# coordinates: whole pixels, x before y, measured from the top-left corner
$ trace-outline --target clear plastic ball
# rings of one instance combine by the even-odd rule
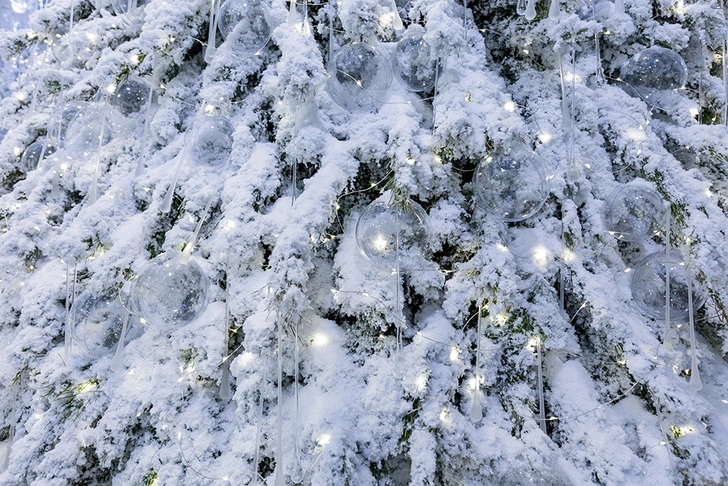
[[[427,215],[423,208],[415,202],[410,200],[400,203],[388,203],[386,195],[371,203],[361,214],[356,225],[355,234],[357,245],[360,251],[376,269],[387,271],[394,271],[398,269],[403,272],[414,270],[422,267],[421,261],[429,252],[430,232]]]
[[[686,64],[682,57],[674,51],[663,47],[652,47],[642,51],[631,58],[620,72],[620,78],[623,82],[622,86],[626,92],[635,97],[640,97],[650,103],[658,102],[662,92],[678,90],[684,87],[687,81],[688,72]]]
[[[68,155],[73,158],[79,160],[89,159],[96,154],[100,147],[108,143],[113,138],[114,127],[106,108],[101,104],[90,104],[81,112],[77,114],[66,130],[65,139],[65,149]]]
[[[129,78],[118,85],[113,95],[110,99],[110,103],[118,112],[127,117],[145,113],[149,101],[150,91],[150,87],[148,83],[141,78],[135,76]]]
[[[408,90],[415,92],[429,91],[434,87],[437,76],[441,71],[438,64],[438,59],[432,56],[430,46],[423,39],[424,29],[417,29],[399,41],[394,51],[392,59],[392,68],[397,77]]]
[[[225,41],[224,45],[228,51],[236,57],[245,58],[255,54],[266,45],[272,33],[272,23],[268,9],[261,0],[225,0],[218,13],[218,28]]]
[[[166,329],[183,325],[192,321],[200,315],[207,305],[208,279],[198,264],[192,259],[183,264],[179,253],[165,253],[151,260],[141,269],[130,290],[130,308],[136,312],[149,324],[158,329]]]
[[[643,241],[655,235],[662,229],[666,219],[666,211],[662,197],[656,192],[650,189],[638,186],[631,186],[627,185],[616,190],[608,197],[602,214],[606,229],[618,239],[631,242],[638,242]]]
[[[507,154],[503,153],[496,153],[483,159],[476,169],[473,185],[476,201],[484,209],[500,216],[505,222],[515,222],[524,220],[535,214],[542,206],[549,194],[541,163],[535,153],[524,146],[519,146]]]
[[[196,164],[201,164],[211,166],[216,166],[224,164],[227,160],[232,150],[234,128],[229,120],[224,116],[217,114],[199,116],[196,120],[190,134],[190,144],[189,155],[192,161]]]
[[[47,130],[49,140],[57,147],[61,148],[65,146],[66,136],[69,127],[73,122],[77,116],[89,107],[90,103],[82,101],[72,101],[56,109],[49,120]]]
[[[144,15],[144,7],[148,2],[148,0],[131,0],[131,4],[129,0],[111,0],[111,6],[115,14],[122,19],[126,23],[130,25],[138,25],[142,22]]]
[[[367,44],[353,43],[340,49],[334,57],[328,82],[328,90],[335,102],[344,108],[352,112],[373,111],[379,108],[386,99],[387,91],[390,87],[392,82],[392,71],[388,60],[375,48]]]
[[[22,156],[20,162],[20,170],[26,173],[35,170],[41,161],[55,153],[56,147],[47,141],[43,140],[38,140],[27,147]]]
[[[121,304],[116,289],[110,289],[99,294],[84,292],[75,299],[71,311],[71,315],[74,321],[74,340],[87,351],[93,353],[102,353],[114,347],[118,344],[125,320],[127,324],[127,331],[125,335],[125,344],[139,336],[142,331],[138,318],[130,314]]]
[[[664,319],[666,306],[666,269],[669,268],[670,276],[670,310],[671,320],[687,320],[689,314],[688,299],[688,278],[691,278],[693,306],[694,310],[700,308],[704,302],[700,283],[696,278],[689,276],[683,257],[678,251],[673,250],[668,253],[664,251],[651,254],[644,258],[634,269],[631,285],[631,290],[633,298],[638,307],[648,316],[658,319]]]

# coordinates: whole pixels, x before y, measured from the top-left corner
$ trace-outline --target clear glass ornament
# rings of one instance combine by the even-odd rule
[[[27,147],[21,158],[19,169],[26,173],[36,169],[41,161],[55,153],[56,147],[47,141],[45,140],[38,140]]]
[[[380,270],[405,272],[422,268],[421,260],[429,253],[430,231],[427,214],[421,206],[415,202],[410,200],[399,203],[386,202],[390,199],[389,195],[385,195],[370,204],[361,214],[356,225],[355,234],[357,245],[360,251],[374,267]]]
[[[66,135],[69,127],[78,115],[89,107],[90,103],[82,101],[71,101],[56,109],[49,119],[47,130],[48,138],[56,147],[61,148],[65,147]]]
[[[106,145],[112,140],[114,133],[114,124],[111,120],[108,111],[103,103],[91,103],[81,112],[77,114],[66,130],[64,147],[68,155],[74,159],[79,160],[85,160],[90,158],[99,151],[100,146]]]
[[[219,114],[207,114],[202,116],[198,116],[194,123],[190,136],[189,156],[194,163],[212,166],[216,166],[224,164],[229,157],[232,150],[234,128],[228,118]]]
[[[549,194],[541,162],[534,152],[524,146],[518,146],[509,153],[497,152],[484,158],[477,167],[473,183],[473,188],[477,203],[483,208],[500,216],[507,222],[515,222],[524,220],[533,215],[540,209]]]
[[[429,91],[434,87],[437,76],[441,71],[437,58],[432,56],[431,47],[423,40],[424,28],[414,28],[403,39],[399,41],[393,53],[392,66],[394,72],[405,87],[409,90],[415,92]]]
[[[266,45],[272,33],[272,23],[268,9],[261,0],[225,0],[218,13],[218,29],[225,40],[224,47],[236,57],[245,58],[255,54]]]
[[[149,84],[143,79],[137,76],[133,76],[120,83],[113,94],[110,99],[110,103],[118,112],[127,117],[140,116],[145,113],[146,108],[149,102],[150,90]]]
[[[633,299],[639,308],[647,315],[656,319],[664,319],[666,306],[666,269],[669,268],[670,276],[670,312],[671,320],[687,320],[689,315],[688,298],[688,278],[691,278],[693,307],[695,311],[702,306],[704,302],[699,281],[689,275],[681,253],[672,249],[669,253],[663,251],[651,254],[646,257],[634,267],[631,288]]]
[[[666,211],[662,197],[657,192],[643,187],[626,185],[611,193],[607,199],[602,216],[607,230],[618,239],[631,242],[638,242],[643,241],[657,234],[664,226],[666,219]]]
[[[122,305],[118,297],[118,290],[110,289],[98,294],[87,291],[79,295],[74,301],[71,311],[71,315],[74,320],[74,340],[87,351],[95,354],[104,352],[118,345],[124,323],[127,318],[127,330],[125,334],[125,344],[138,337],[143,331],[136,316],[130,315]]]
[[[111,0],[111,6],[115,14],[123,20],[127,24],[131,26],[138,26],[143,22],[144,14],[144,8],[148,1],[149,0]]]
[[[686,64],[682,57],[674,51],[663,47],[652,47],[642,51],[631,58],[620,72],[621,85],[626,92],[632,96],[639,97],[651,104],[656,104],[665,92],[673,91],[683,88],[687,81],[688,72]]]
[[[139,315],[149,324],[159,329],[181,326],[195,320],[207,306],[208,279],[198,264],[193,260],[183,263],[178,252],[162,254],[151,260],[141,269],[130,289],[130,309]]]
[[[328,81],[328,90],[335,102],[344,108],[352,112],[373,111],[379,108],[386,99],[387,91],[390,87],[392,82],[392,71],[388,60],[375,48],[367,44],[353,43],[340,49],[333,58]]]

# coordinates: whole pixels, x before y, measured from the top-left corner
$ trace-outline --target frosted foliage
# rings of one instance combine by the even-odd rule
[[[513,222],[524,220],[536,213],[547,198],[548,193],[541,164],[531,151],[523,147],[515,150],[509,154],[496,154],[487,157],[478,165],[473,183],[474,192],[478,203],[485,209],[502,217],[504,221]]]
[[[140,271],[130,291],[133,308],[150,324],[157,327],[164,328],[186,324],[197,318],[207,305],[208,280],[199,265],[193,261],[182,263],[178,254],[163,254],[148,262]]]
[[[402,204],[389,204],[380,199],[370,204],[361,214],[357,222],[355,231],[358,248],[374,267],[383,270],[394,270],[398,268],[402,271],[415,270],[420,267],[418,263],[428,252],[430,233],[427,221],[427,214],[421,206],[413,201],[408,201]]]
[[[659,194],[652,190],[636,186],[624,186],[613,192],[607,199],[603,216],[606,228],[611,233],[617,238],[625,241],[636,242],[642,241],[653,236],[661,230],[665,222],[666,213],[663,200]]]
[[[71,315],[74,320],[74,340],[87,351],[93,353],[102,353],[118,344],[124,322],[128,319],[127,326],[131,326],[137,319],[132,319],[128,312],[122,305],[118,297],[118,292],[114,289],[110,289],[100,294],[95,294],[91,292],[84,292],[76,298],[71,310]],[[139,332],[126,332],[125,341],[130,341]]]
[[[433,58],[430,53],[430,46],[424,42],[422,33],[418,33],[406,36],[396,45],[393,55],[392,67],[395,73],[401,82],[410,90],[416,92],[428,91],[434,87],[437,75],[438,65],[437,59]]]
[[[254,54],[265,46],[272,34],[272,26],[268,10],[260,0],[226,0],[219,9],[218,28],[225,41],[225,46],[229,52],[238,57],[247,57]]]
[[[671,320],[686,321],[688,317],[688,273],[682,256],[677,250],[671,250],[667,256],[665,251],[651,254],[645,258],[635,267],[631,285],[633,299],[640,309],[647,315],[654,318],[665,318],[666,298],[666,268],[669,268],[670,276],[670,310]],[[700,282],[692,276],[693,304],[695,310],[703,305]]]
[[[98,151],[100,146],[107,144],[112,138],[112,131],[107,120],[104,107],[97,104],[90,104],[81,112],[77,114],[66,130],[65,139],[65,149],[69,156],[75,159],[80,160],[88,159]]]
[[[621,80],[628,85],[623,88],[631,95],[641,97],[651,103],[658,101],[661,91],[676,90],[684,87],[687,81],[687,66],[682,57],[672,50],[661,47],[651,47],[633,56],[622,69],[620,75]]]
[[[234,129],[230,122],[226,117],[219,115],[206,115],[200,117],[196,120],[191,134],[190,147],[190,156],[195,164],[215,165],[220,165],[226,162],[232,149],[233,140],[232,136]]]
[[[387,92],[392,82],[392,72],[388,61],[378,50],[371,46],[359,43],[354,43],[339,50],[333,60],[328,85],[328,92],[336,102],[345,109],[352,111],[374,111],[385,101]]]
[[[38,166],[40,161],[46,157],[51,155],[57,150],[54,146],[44,141],[38,140],[27,147],[22,156],[20,164],[20,168],[25,172],[29,172],[35,170]]]
[[[140,78],[133,77],[126,80],[118,85],[110,101],[111,105],[123,115],[127,116],[140,113],[144,111],[148,103],[150,92],[150,87],[148,83]]]
[[[73,122],[77,116],[90,106],[90,103],[77,101],[78,102],[70,102],[55,110],[49,120],[47,130],[49,139],[58,147],[65,147],[66,135],[69,127]]]

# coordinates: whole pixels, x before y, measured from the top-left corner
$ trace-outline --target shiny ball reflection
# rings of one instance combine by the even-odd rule
[[[632,96],[639,97],[651,104],[659,103],[665,93],[683,88],[687,82],[688,70],[685,62],[681,56],[674,51],[663,47],[652,47],[642,51],[631,58],[620,72],[621,85],[626,92]]]
[[[524,146],[520,146],[508,153],[496,153],[483,159],[476,169],[473,185],[477,203],[486,210],[500,216],[505,222],[515,222],[524,220],[535,214],[541,207],[548,196],[548,189],[541,163],[535,153]]]
[[[267,8],[261,0],[225,0],[218,13],[218,29],[225,40],[224,45],[229,52],[237,57],[244,58],[255,54],[266,45],[272,33],[272,22]]]
[[[392,82],[392,74],[389,62],[377,49],[369,45],[359,43],[355,43],[339,49],[333,59],[328,82],[328,91],[336,103],[349,111],[356,112],[374,111],[382,105],[386,98],[387,91],[390,87]]]
[[[399,41],[393,53],[392,62],[393,70],[398,78],[407,89],[414,92],[421,92],[428,91],[434,87],[439,70],[438,59],[432,56],[430,46],[423,40],[424,30],[417,29],[414,33],[407,35]]]

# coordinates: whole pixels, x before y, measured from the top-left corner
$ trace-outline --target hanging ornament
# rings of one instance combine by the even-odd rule
[[[190,146],[188,154],[193,163],[211,166],[222,166],[228,159],[232,150],[234,128],[228,118],[220,114],[206,114],[197,118],[194,123],[193,128],[189,135],[190,139]]]
[[[144,19],[144,7],[148,2],[148,0],[111,0],[111,5],[114,13],[124,21],[128,25],[132,27],[140,27]]]
[[[666,93],[673,92],[684,87],[687,81],[688,72],[686,64],[682,57],[674,51],[663,47],[652,47],[642,51],[631,58],[620,72],[621,87],[632,96],[641,98],[651,105],[656,105],[665,97]]]
[[[392,73],[389,60],[375,48],[369,45],[360,43],[353,43],[340,49],[336,54],[329,69],[328,91],[336,103],[348,110],[354,112],[374,111],[382,105],[392,82]]]
[[[431,90],[435,85],[438,74],[442,71],[437,58],[433,57],[430,46],[424,39],[425,29],[418,25],[413,25],[408,30],[403,39],[398,42],[392,57],[392,67],[394,72],[403,85],[409,90],[415,92],[423,92]]]
[[[689,284],[692,288],[692,302],[694,310],[700,308],[704,302],[699,281],[689,276],[681,253],[675,250],[667,252],[660,251],[647,256],[634,268],[631,286],[631,290],[633,298],[638,307],[647,315],[656,319],[661,319],[665,317],[667,300],[666,291],[666,273],[669,268],[669,298],[670,306],[669,311],[672,319],[685,320],[689,318]]]
[[[226,0],[219,9],[216,20],[220,33],[225,40],[224,44],[230,53],[239,58],[246,58],[255,54],[266,45],[272,33],[272,23],[268,9],[261,0]]]
[[[619,240],[631,242],[639,242],[651,238],[664,228],[666,211],[662,197],[653,190],[635,185],[625,185],[612,192],[608,197],[602,214],[606,229]]]
[[[179,253],[166,253],[156,257],[148,262],[140,271],[130,289],[130,307],[149,324],[158,328],[165,328],[176,327],[187,324],[197,318],[205,308],[207,304],[208,280],[199,265],[193,259],[183,263]]]
[[[102,146],[108,144],[113,138],[113,130],[109,129],[115,124],[111,122],[105,102],[99,103],[89,103],[84,110],[76,114],[65,132],[64,148],[69,156],[76,160],[87,160],[97,153]]]
[[[505,222],[515,222],[524,220],[533,215],[541,208],[549,194],[541,163],[535,153],[523,145],[519,145],[508,154],[497,152],[484,158],[477,167],[473,183],[473,188],[476,198],[476,202],[484,209],[500,216]]]
[[[69,128],[77,116],[90,106],[90,103],[81,101],[70,101],[54,111],[49,120],[47,128],[48,137],[51,143],[55,145],[58,149],[65,147],[66,135]]]
[[[97,294],[87,291],[78,296],[74,301],[70,311],[74,321],[73,332],[74,340],[85,351],[94,354],[101,354],[118,345],[123,334],[123,339],[126,344],[141,334],[142,328],[136,324],[138,319],[130,319],[129,314],[119,301],[117,289],[111,289]]]
[[[21,158],[19,167],[21,171],[27,173],[36,169],[41,161],[42,161],[47,157],[55,153],[56,147],[47,140],[37,140],[26,148]]]
[[[137,76],[133,76],[118,84],[110,100],[110,105],[125,117],[135,118],[140,116],[145,113],[145,109],[150,102],[155,103],[154,94],[149,84],[143,79]]]
[[[357,245],[360,251],[376,269],[385,271],[404,272],[415,270],[422,267],[420,262],[429,252],[430,231],[427,214],[420,205],[409,199],[402,202],[392,202],[389,194],[385,194],[370,204],[362,213],[357,222],[355,232]]]

